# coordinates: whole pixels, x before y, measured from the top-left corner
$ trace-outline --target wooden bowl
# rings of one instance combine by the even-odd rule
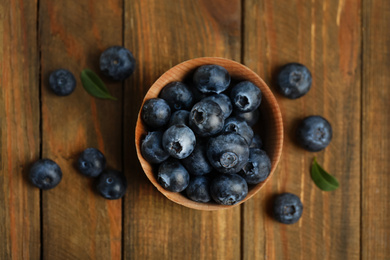
[[[156,172],[153,172],[152,165],[147,162],[143,157],[141,153],[141,147],[142,139],[146,136],[147,132],[141,118],[141,109],[140,110],[138,116],[135,133],[135,140],[137,155],[145,174],[155,187],[165,196],[172,201],[187,207],[200,210],[215,210],[231,208],[240,204],[248,200],[258,192],[272,176],[278,163],[282,152],[283,138],[283,127],[282,118],[278,104],[272,92],[263,80],[255,73],[247,67],[234,61],[222,58],[208,57],[203,58],[198,58],[186,61],[175,66],[163,74],[151,87],[145,96],[141,108],[143,105],[146,100],[157,97],[164,86],[173,81],[183,81],[189,77],[199,66],[210,64],[214,64],[222,66],[227,69],[233,79],[250,81],[260,88],[262,92],[262,102],[259,108],[263,127],[261,136],[264,143],[264,148],[271,160],[272,166],[270,175],[265,181],[255,185],[249,185],[249,192],[245,199],[238,203],[232,206],[220,205],[214,202],[205,203],[201,203],[190,200],[184,194],[171,192],[163,188],[157,181],[156,176]]]

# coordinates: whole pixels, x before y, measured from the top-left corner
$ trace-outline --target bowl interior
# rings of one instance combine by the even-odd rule
[[[145,160],[142,156],[140,147],[142,140],[147,134],[147,130],[140,117],[140,111],[136,124],[135,139],[137,154],[138,158],[145,173],[148,178],[158,190],[171,200],[177,203],[190,208],[204,210],[214,210],[227,208],[231,208],[240,204],[251,198],[255,193],[259,191],[272,176],[275,170],[281,156],[283,141],[283,130],[282,119],[279,107],[276,100],[271,91],[264,81],[255,73],[244,65],[228,59],[211,57],[209,58],[199,58],[186,61],[175,66],[162,75],[151,87],[145,96],[141,108],[146,100],[157,97],[164,86],[173,81],[184,81],[192,74],[197,67],[208,64],[214,64],[222,66],[227,69],[233,79],[240,81],[250,81],[260,88],[262,92],[262,102],[259,108],[260,112],[261,129],[254,128],[255,133],[262,131],[260,135],[264,143],[264,148],[271,160],[272,166],[270,175],[265,181],[255,185],[249,185],[249,190],[248,194],[244,200],[232,206],[220,205],[213,202],[205,203],[201,203],[190,200],[182,194],[168,191],[161,187],[157,181],[155,173],[155,168]]]

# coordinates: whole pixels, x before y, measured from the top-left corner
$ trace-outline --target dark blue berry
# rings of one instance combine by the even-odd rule
[[[203,65],[196,70],[193,77],[194,82],[196,87],[203,93],[216,93],[218,94],[226,90],[229,86],[231,80],[230,75],[226,69],[220,66],[216,65]]]
[[[187,157],[191,154],[195,147],[196,143],[196,138],[192,130],[188,127],[184,125],[173,125],[164,132],[162,139],[162,144],[164,149],[173,157],[178,159],[182,159]]]
[[[249,159],[248,161],[239,173],[246,181],[249,184],[257,184],[265,180],[269,176],[271,169],[271,162],[265,151],[255,148],[251,148],[250,151]]]
[[[219,105],[224,115],[224,119],[228,118],[231,114],[233,110],[232,104],[229,97],[224,94],[216,94],[218,95],[213,95],[205,98],[202,100],[209,100],[213,101]]]
[[[209,140],[207,150],[207,156],[212,166],[218,171],[222,173],[238,173],[247,162],[249,157],[249,148],[247,143],[244,138],[239,135],[235,133],[231,133],[227,134],[222,134]]]
[[[168,124],[168,128],[169,127],[173,125],[179,124],[183,124],[188,126],[189,124],[189,118],[190,112],[186,110],[180,110],[176,111],[172,114]]]
[[[204,175],[210,173],[213,169],[207,158],[207,143],[199,138],[198,137],[197,142],[195,148],[191,154],[189,156],[182,160],[182,164],[186,167],[190,174],[197,175]]]
[[[250,127],[251,125],[251,127],[256,124],[259,118],[259,111],[260,110],[256,109],[250,112],[244,113],[243,113],[235,111],[234,116],[237,118],[245,120]]]
[[[302,215],[303,210],[303,206],[301,201],[299,197],[293,194],[289,193],[285,193],[278,195],[275,200],[273,206],[273,214],[275,219],[280,222],[286,224],[291,224],[295,223],[299,220]]]
[[[160,98],[151,98],[153,99],[146,100],[143,106],[141,113],[142,118],[145,124],[153,128],[158,128],[163,126],[167,124],[170,118],[171,114],[171,110],[167,102],[164,100]]]
[[[89,177],[96,177],[105,169],[106,165],[106,160],[104,156],[98,149],[94,148],[86,148],[81,154],[78,160],[78,168],[81,173]]]
[[[253,138],[250,146],[248,147],[251,148],[256,148],[261,149],[263,145],[263,143],[261,137],[259,135],[255,134]]]
[[[165,100],[170,106],[172,111],[179,110],[183,110],[190,109],[193,103],[193,94],[191,90],[190,90],[188,86],[181,82],[172,82],[170,83],[164,87],[160,93],[159,97]]]
[[[51,89],[56,95],[61,96],[65,96],[69,95],[73,92],[76,87],[76,80],[73,74],[69,71],[65,69],[59,69],[52,72],[49,77],[49,85]]]
[[[320,116],[309,116],[302,121],[298,127],[297,136],[299,144],[304,148],[309,151],[314,152],[322,150],[328,146],[332,139],[332,128],[329,122],[324,118]]]
[[[96,186],[98,191],[104,198],[112,200],[118,199],[124,196],[126,192],[127,186],[127,180],[124,174],[118,171],[114,170],[104,170],[99,176],[97,180],[97,184]]]
[[[236,86],[234,86],[230,94],[230,98],[231,98],[234,109],[235,109],[240,112],[250,112],[258,108],[261,102],[262,98],[262,94],[260,90],[257,86],[252,83],[248,81],[238,83]]]
[[[150,163],[155,164],[160,163],[168,159],[169,155],[163,148],[162,143],[162,139],[163,133],[160,131],[157,131],[153,132],[149,132],[145,138],[142,142],[141,149],[142,156]]]
[[[133,72],[135,68],[136,62],[134,58],[132,53],[127,49],[123,47],[119,46],[113,46],[108,48],[101,54],[100,59],[100,70],[107,76],[117,81],[122,81],[129,77]]]
[[[177,159],[171,158],[164,162],[159,166],[157,178],[158,183],[164,188],[170,191],[175,192],[180,192],[186,189],[188,185],[190,180],[190,176],[188,172],[182,164]]]
[[[224,123],[224,115],[220,106],[216,103],[212,101],[208,100],[202,100],[194,105],[190,113],[189,123],[190,127],[194,130],[194,132],[203,137],[208,136],[214,135],[218,133],[223,129]]]
[[[198,90],[193,83],[190,85],[191,90],[193,94],[193,99],[194,103],[198,102],[207,97],[211,94],[209,93],[203,93]]]
[[[247,124],[245,120],[236,118],[234,117],[230,117],[225,121],[225,125],[223,129],[224,134],[225,133],[236,133],[243,137],[249,146],[251,144],[254,133],[251,127]]]
[[[211,195],[215,202],[225,205],[233,205],[241,201],[247,196],[248,192],[248,187],[246,181],[240,176],[236,174],[220,174],[211,181],[210,191]]]
[[[194,201],[199,202],[207,203],[211,200],[210,189],[210,182],[208,178],[204,176],[192,176],[190,180],[188,187],[186,189],[186,193],[188,197],[189,198]]]
[[[288,98],[292,99],[296,99],[303,96],[310,90],[312,81],[312,77],[310,71],[304,65],[296,63],[289,63],[281,68],[277,78],[277,84],[282,95]]]
[[[51,189],[57,186],[60,182],[62,178],[62,172],[59,166],[53,161],[49,159],[42,159],[35,162],[31,168],[29,174],[29,178],[33,185],[41,189],[46,190]]]

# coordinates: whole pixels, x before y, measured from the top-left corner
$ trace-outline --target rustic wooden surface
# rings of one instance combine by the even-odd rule
[[[389,79],[390,57],[390,3],[385,0],[275,1],[233,0],[106,0],[84,1],[68,0],[0,1],[0,241],[0,259],[295,259],[387,259],[390,254],[390,205],[388,201],[390,185],[388,170],[390,160]],[[286,62],[300,62],[308,66],[313,75],[313,89],[304,97],[293,102],[274,92],[283,114],[285,137],[283,156],[273,178],[257,195],[239,207],[216,212],[202,212],[180,206],[163,197],[145,177],[135,156],[134,129],[138,111],[144,95],[153,82],[167,69],[185,60],[204,56],[219,56],[239,61],[254,70],[273,88],[275,71]],[[114,102],[94,99],[82,89],[79,75],[82,69],[90,68],[98,72],[98,57],[103,50],[112,45],[124,45],[133,52],[137,60],[137,68],[133,76],[122,84],[103,78],[113,95],[120,99]],[[74,167],[78,153],[87,147],[97,147],[105,153],[109,167],[124,171],[129,181],[129,188],[124,200],[105,201],[92,190],[93,180],[81,176]],[[312,114],[324,115],[333,125],[334,137],[331,145],[322,152],[310,153],[297,147],[291,134],[299,119]],[[55,159],[65,173],[62,182],[53,190],[39,191],[27,182],[26,175],[31,164],[39,157]],[[304,215],[296,225],[280,225],[269,216],[269,204],[274,195],[286,191],[300,195],[304,205]],[[73,72],[78,80],[78,87],[71,96],[60,98],[50,92],[47,85],[48,74],[56,68],[66,68]],[[340,181],[340,188],[333,192],[322,192],[311,182],[309,170],[313,156]]]

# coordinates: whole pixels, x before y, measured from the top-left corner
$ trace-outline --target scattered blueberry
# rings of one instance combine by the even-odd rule
[[[186,193],[188,197],[192,200],[197,202],[201,202],[205,203],[210,201],[211,200],[210,189],[210,182],[208,178],[204,176],[193,176],[195,177],[191,177],[188,187],[186,189]]]
[[[237,111],[242,112],[250,112],[258,108],[261,102],[262,98],[262,94],[260,90],[257,86],[252,83],[248,81],[243,81],[234,86],[230,94],[230,97],[232,101],[233,105],[233,106]]]
[[[247,124],[245,120],[241,119],[238,119],[234,117],[230,117],[225,121],[225,125],[223,129],[224,134],[225,133],[231,133],[233,132],[238,134],[244,138],[248,145],[250,145],[252,141],[254,134],[254,133],[251,127]]]
[[[249,157],[249,148],[247,143],[244,138],[239,135],[235,133],[230,133],[226,134],[222,134],[209,140],[207,150],[207,156],[212,166],[218,171],[222,173],[238,173],[247,162]]]
[[[273,210],[274,218],[278,221],[285,224],[291,224],[295,223],[299,220],[302,215],[303,210],[303,206],[301,201],[299,197],[293,194],[289,193],[285,193],[278,195],[275,200],[273,206]]]
[[[230,75],[226,69],[220,66],[216,65],[203,65],[198,68],[195,72],[193,78],[196,87],[203,93],[216,93],[218,94],[226,90],[229,86],[231,80]]]
[[[213,95],[205,98],[202,100],[209,100],[213,101],[219,105],[224,115],[224,119],[228,118],[231,114],[233,110],[232,104],[229,97],[224,94],[216,94],[218,95]]]
[[[46,190],[51,189],[57,186],[60,182],[62,178],[62,172],[59,166],[53,161],[49,159],[42,159],[35,162],[31,168],[29,174],[29,178],[33,185],[41,189]]]
[[[310,72],[307,67],[301,64],[297,63],[289,63],[282,67],[278,75],[277,80],[277,84],[279,87],[279,91],[286,97],[292,99],[296,99],[303,96],[310,90],[312,81],[312,77]]]
[[[81,173],[89,177],[96,177],[105,169],[106,165],[106,160],[104,156],[98,149],[94,148],[86,148],[81,154],[78,160],[78,168]]]
[[[210,173],[213,169],[207,158],[207,143],[199,138],[198,137],[195,148],[193,151],[189,156],[182,160],[182,164],[183,164],[190,174],[197,175],[204,175]]]
[[[320,116],[310,116],[303,119],[298,128],[297,135],[299,144],[308,151],[315,152],[319,151],[327,147],[331,141],[332,137],[332,128],[329,122],[324,118]]]
[[[179,124],[183,124],[188,126],[189,124],[189,118],[190,112],[186,110],[180,110],[176,111],[172,114],[168,124],[168,128],[169,127],[173,125]]]
[[[108,48],[101,54],[100,59],[100,70],[107,76],[117,81],[122,81],[129,77],[134,71],[136,62],[134,58],[132,53],[127,49],[123,47],[119,46],[113,46]]]
[[[150,163],[155,164],[160,163],[168,159],[169,155],[163,148],[162,143],[162,139],[163,133],[160,131],[156,131],[154,132],[149,132],[145,138],[142,142],[141,147],[141,152],[146,161]]]
[[[245,120],[250,127],[251,125],[251,127],[256,124],[259,118],[259,111],[260,110],[256,109],[250,112],[245,113],[237,112],[237,110],[234,114],[235,117],[241,119]]]
[[[97,186],[96,186],[98,191],[104,198],[112,200],[118,199],[124,196],[126,192],[127,186],[127,180],[124,174],[118,171],[114,170],[104,170],[99,176],[97,180]]]
[[[147,125],[153,128],[158,128],[163,126],[167,124],[170,118],[171,114],[171,110],[167,102],[164,100],[160,98],[151,98],[153,99],[146,100],[143,106],[141,113],[142,118],[146,125]]]
[[[255,134],[253,138],[250,146],[248,147],[251,148],[256,148],[261,149],[263,145],[263,143],[261,137],[259,135]]]
[[[180,192],[186,189],[189,183],[190,177],[188,172],[182,164],[178,160],[173,158],[169,158],[169,159],[165,161],[159,166],[157,180],[162,187],[170,191],[175,192]]]
[[[69,71],[65,69],[59,69],[52,72],[49,77],[49,85],[51,89],[56,95],[61,96],[67,96],[71,94],[74,90],[76,87],[76,80],[73,74]]]
[[[267,154],[263,150],[255,148],[251,148],[248,162],[245,165],[239,173],[246,181],[249,184],[257,184],[265,180],[269,176],[271,169],[271,162]]]
[[[248,187],[246,181],[240,176],[236,174],[221,174],[212,180],[210,188],[210,192],[212,197],[217,203],[225,205],[233,205],[239,202],[245,198],[248,193]]]
[[[224,115],[219,105],[213,101],[207,100],[203,101],[203,100],[194,105],[190,113],[189,124],[192,129],[199,135],[204,137],[214,135],[218,133],[223,129],[224,123]]]
[[[188,127],[184,125],[173,125],[166,130],[163,135],[162,140],[162,144],[164,149],[173,157],[178,159],[182,159],[187,157],[191,154],[195,147],[196,143],[196,138],[192,130]]]
[[[188,86],[181,82],[171,82],[163,88],[159,95],[159,97],[165,100],[170,106],[172,111],[178,110],[182,110],[190,109],[192,105],[193,99],[193,94],[191,90],[190,90]]]

